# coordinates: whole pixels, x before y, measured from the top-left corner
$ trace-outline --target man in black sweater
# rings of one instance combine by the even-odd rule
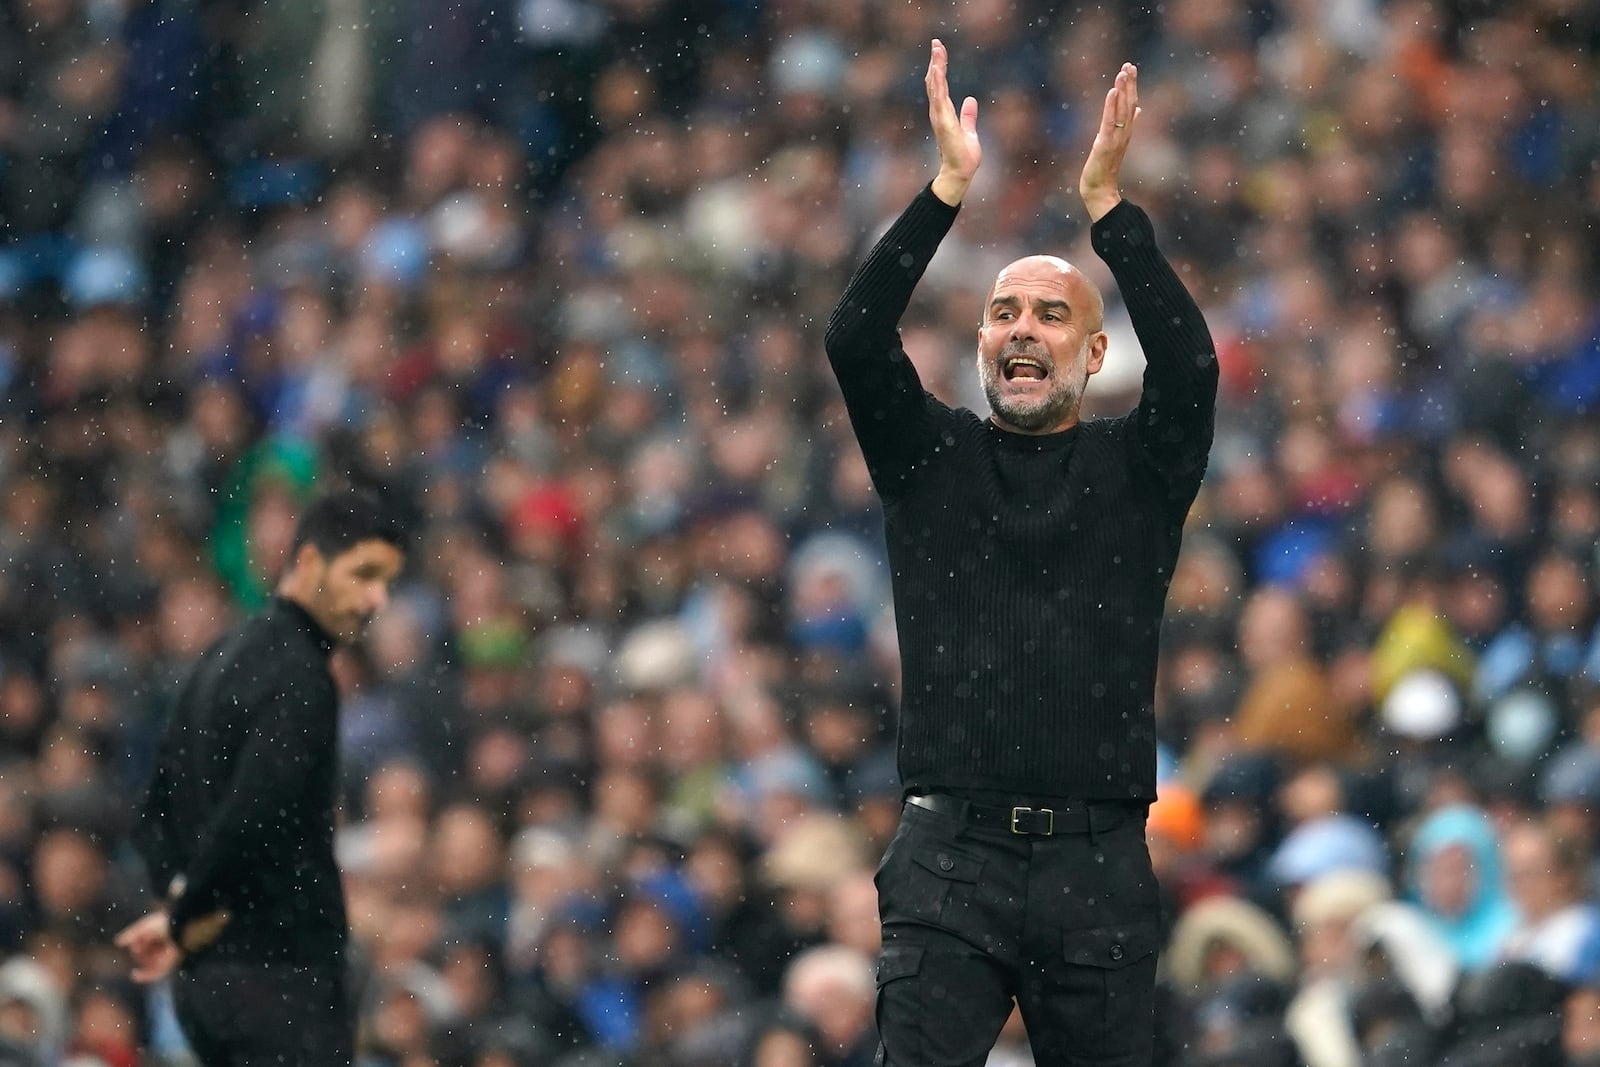
[[[314,500],[300,520],[289,564],[270,606],[207,651],[186,678],[169,719],[133,839],[165,903],[117,936],[133,958],[135,979],[149,983],[173,973],[177,1016],[193,1049],[206,1066],[350,1064],[353,1056],[354,1021],[345,986],[346,912],[333,849],[339,702],[328,659],[336,643],[355,640],[385,602],[402,565],[406,535],[377,498],[351,489]]]
[[[1040,1067],[1149,1065],[1153,1054],[1153,987],[1160,933],[1157,888],[1144,841],[1144,815],[1156,791],[1153,698],[1159,624],[1185,518],[1202,480],[1212,436],[1217,377],[1214,346],[1198,308],[1158,249],[1147,215],[1120,195],[1119,173],[1137,115],[1137,70],[1126,63],[1117,74],[1079,183],[1095,249],[1113,273],[1147,360],[1138,408],[1124,417],[1079,421],[1083,389],[1107,356],[1101,295],[1082,272],[1055,257],[1032,256],[1006,266],[993,283],[978,332],[977,365],[993,413],[988,420],[944,405],[924,391],[900,343],[897,324],[980,165],[976,101],[967,97],[958,113],[948,94],[946,49],[934,41],[926,82],[940,171],[874,247],[849,284],[829,322],[825,345],[884,510],[902,665],[898,760],[907,805],[878,875],[884,941],[878,971],[881,1059],[888,1067],[981,1066],[1016,999]]]

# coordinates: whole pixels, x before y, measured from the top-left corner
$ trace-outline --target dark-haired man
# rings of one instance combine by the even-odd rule
[[[1137,410],[1121,418],[1079,420],[1084,389],[1107,357],[1101,293],[1080,270],[1053,256],[1029,256],[1002,269],[989,292],[977,334],[977,368],[992,411],[989,418],[949,408],[924,390],[898,336],[898,322],[979,167],[976,100],[955,109],[948,91],[945,48],[935,40],[925,81],[940,171],[878,242],[849,284],[829,322],[825,345],[884,510],[902,667],[898,762],[906,804],[877,876],[883,937],[877,1010],[884,1067],[981,1067],[1016,1000],[1040,1067],[1148,1067],[1151,1063],[1159,899],[1144,834],[1146,809],[1156,795],[1154,687],[1160,621],[1187,511],[1198,491],[1211,444],[1217,380],[1214,346],[1199,310],[1157,247],[1148,217],[1120,195],[1119,174],[1138,113],[1136,69],[1128,63],[1117,73],[1078,184],[1096,251],[1111,270],[1147,358]]]
[[[172,974],[177,1015],[192,1048],[207,1067],[351,1063],[355,1028],[345,987],[346,913],[333,850],[338,698],[328,661],[335,644],[353,641],[383,606],[403,566],[406,535],[380,499],[359,490],[344,490],[313,500],[299,521],[288,566],[268,607],[206,651],[187,677],[169,719],[133,839],[165,904],[118,934],[117,942],[133,956],[135,979],[149,983]]]

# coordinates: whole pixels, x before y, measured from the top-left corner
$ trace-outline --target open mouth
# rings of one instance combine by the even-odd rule
[[[1002,362],[1002,373],[1006,381],[1043,381],[1049,374],[1043,363],[1027,356],[1012,356]]]

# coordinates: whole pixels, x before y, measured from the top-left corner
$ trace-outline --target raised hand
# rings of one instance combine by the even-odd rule
[[[930,121],[940,155],[940,170],[933,182],[932,191],[944,203],[954,206],[960,203],[980,166],[982,153],[976,127],[978,102],[971,96],[965,98],[958,114],[950,97],[947,77],[948,55],[941,41],[934,39],[931,43],[930,60],[925,79]]]
[[[1137,68],[1131,63],[1124,63],[1115,77],[1114,85],[1107,93],[1099,128],[1080,177],[1079,191],[1092,220],[1098,220],[1120,202],[1120,171],[1139,113],[1137,87]]]

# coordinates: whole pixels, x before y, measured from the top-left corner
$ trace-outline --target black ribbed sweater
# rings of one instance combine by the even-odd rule
[[[1092,247],[1111,269],[1147,359],[1140,402],[1127,416],[1087,421],[1058,434],[1012,434],[964,409],[951,409],[925,392],[899,341],[898,324],[917,282],[958,213],[925,188],[876,244],[848,285],[826,328],[826,349],[883,507],[903,672],[898,751],[902,790],[1147,801],[1155,797],[1154,689],[1160,620],[1187,510],[1198,492],[1212,438],[1217,378],[1215,349],[1200,311],[1157,247],[1144,211],[1124,200],[1092,227]]]

